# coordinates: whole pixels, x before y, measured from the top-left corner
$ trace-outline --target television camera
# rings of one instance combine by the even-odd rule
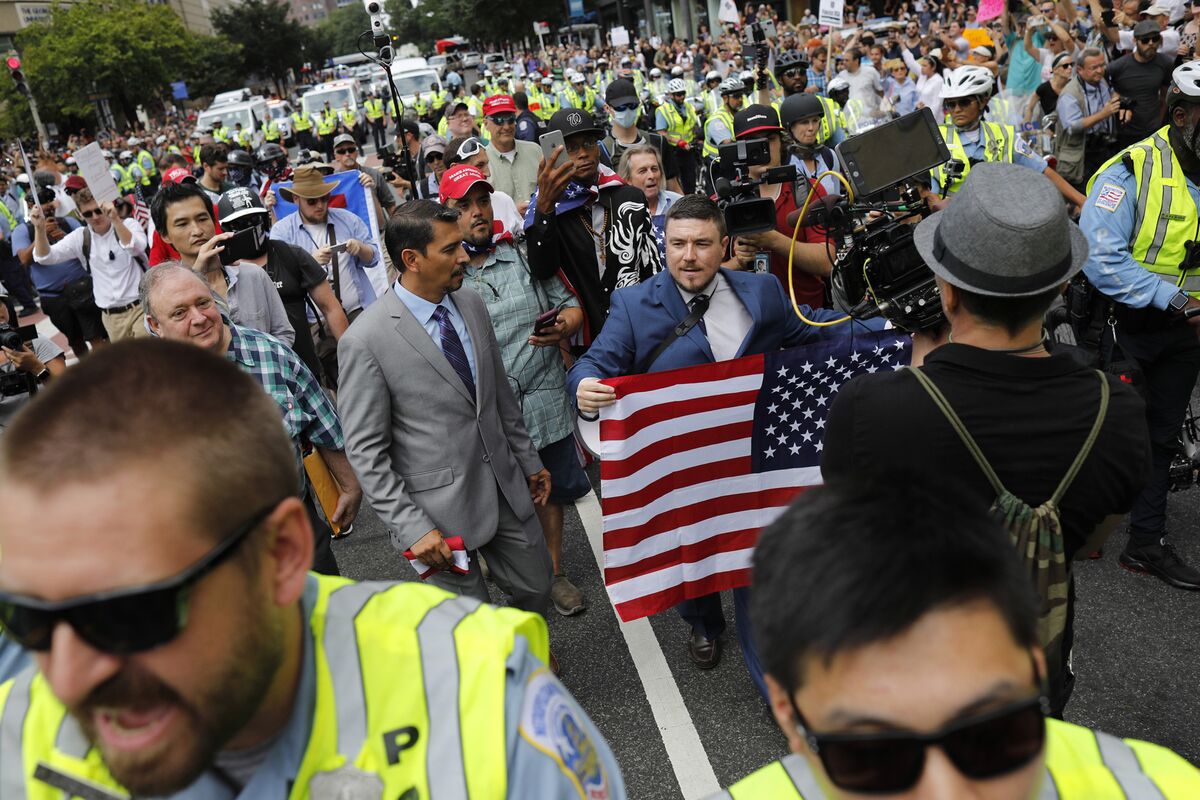
[[[776,209],[773,199],[760,197],[757,187],[762,184],[793,182],[797,179],[795,167],[790,164],[769,169],[758,179],[751,178],[750,167],[770,163],[769,141],[763,137],[728,143],[719,147],[719,163],[720,174],[714,181],[718,205],[724,213],[728,235],[733,236],[759,233],[774,230],[776,226]]]

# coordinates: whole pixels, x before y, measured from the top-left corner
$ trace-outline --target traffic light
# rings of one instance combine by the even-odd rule
[[[11,55],[6,58],[6,63],[9,69],[17,90],[22,94],[26,96],[30,96],[30,90],[22,69],[22,64],[20,58],[15,55]]]

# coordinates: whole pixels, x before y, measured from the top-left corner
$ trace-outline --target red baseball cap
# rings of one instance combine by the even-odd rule
[[[513,99],[510,95],[494,95],[484,100],[483,111],[484,116],[490,116],[494,114],[508,112],[516,114],[518,112]]]
[[[459,199],[469,192],[473,186],[481,182],[488,188],[489,193],[495,190],[480,170],[475,167],[462,163],[458,163],[446,170],[439,183],[439,200],[443,203],[450,199]]]
[[[163,173],[162,180],[163,183],[181,183],[187,181],[194,181],[196,180],[189,170],[182,167],[174,167]]]
[[[87,185],[84,179],[78,175],[69,175],[64,182],[64,188],[71,190],[81,190],[87,188]]]

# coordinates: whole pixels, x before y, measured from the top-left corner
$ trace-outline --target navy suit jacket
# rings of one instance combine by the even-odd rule
[[[663,270],[646,282],[617,290],[613,293],[608,317],[598,337],[568,373],[567,390],[574,403],[579,382],[586,378],[607,378],[625,375],[635,371],[689,313],[669,270]],[[808,326],[797,317],[779,280],[771,274],[736,271],[720,268],[721,272],[750,315],[752,326],[737,353],[737,357],[774,351],[832,337],[849,335],[853,327],[859,332],[880,329],[884,323],[882,319],[820,327]],[[699,325],[695,325],[683,336],[676,339],[660,356],[648,371],[655,372],[714,362],[714,357],[706,335]],[[844,318],[844,312],[800,306],[806,318],[816,321]]]

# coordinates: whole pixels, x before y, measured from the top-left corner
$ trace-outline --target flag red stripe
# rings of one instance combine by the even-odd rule
[[[677,435],[657,441],[624,459],[601,461],[601,476],[605,481],[628,477],[659,459],[698,448],[743,439],[749,439],[753,433],[753,419],[696,430],[687,430]]]
[[[748,474],[751,467],[751,459],[749,455],[726,460],[703,464],[688,469],[678,470],[647,485],[640,490],[620,497],[606,497],[602,499],[602,509],[605,516],[623,512],[642,507],[672,491],[701,483]]]
[[[605,380],[604,383],[618,388],[617,397],[621,398],[637,393],[662,389],[688,384],[701,383],[737,377],[759,374],[763,371],[764,357],[760,354],[729,361],[725,361],[653,373],[624,376]],[[630,381],[636,381],[636,388],[622,392],[621,388]]]
[[[797,486],[792,487],[746,492],[735,495],[723,495],[666,511],[643,524],[613,529],[606,524],[604,534],[605,550],[632,546],[651,536],[692,525],[715,516],[764,508],[788,506],[796,494],[809,487]]]
[[[643,559],[635,563],[611,568],[605,568],[604,573],[605,584],[609,585],[669,567],[698,562],[719,553],[736,551],[753,547],[759,534],[760,528],[750,528],[712,536],[697,542],[681,545],[672,549]]]
[[[669,609],[688,599],[693,599],[724,590],[739,588],[751,585],[751,569],[741,569],[717,573],[696,581],[692,581],[615,605],[615,609],[622,620],[627,622],[652,615]]]
[[[714,395],[672,402],[661,403],[639,410],[625,419],[605,420],[600,423],[601,441],[612,442],[630,438],[641,430],[652,425],[680,417],[744,405],[753,405],[757,398],[758,390]]]

